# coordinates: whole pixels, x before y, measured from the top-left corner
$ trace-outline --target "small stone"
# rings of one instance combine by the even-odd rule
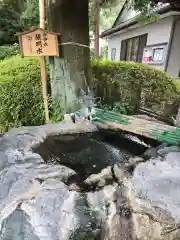
[[[164,142],[165,143],[163,143],[156,147],[157,150],[159,150],[165,147],[168,147],[168,144]]]
[[[84,181],[86,185],[87,184],[89,185],[97,183],[100,181],[100,178],[98,174],[93,174],[91,175]]]
[[[98,187],[101,188],[105,186],[106,184],[106,183],[105,179],[100,179],[100,180],[97,184]]]
[[[101,178],[109,180],[113,178],[112,177],[111,167],[110,166],[102,170],[100,174],[99,174]]]
[[[124,164],[124,166],[135,165],[141,162],[144,162],[144,159],[140,157],[132,157],[134,158],[129,158],[128,162]]]
[[[154,158],[157,157],[157,149],[155,148],[151,148],[147,149],[144,153],[144,157],[150,158]]]
[[[79,191],[80,190],[79,186],[78,186],[74,183],[69,186],[69,191]]]
[[[130,176],[130,175],[125,169],[121,168],[116,164],[114,166],[114,172],[115,176],[120,184],[121,183],[122,183],[124,179]]]
[[[113,179],[111,171],[111,167],[110,166],[104,169],[98,174],[93,174],[88,177],[84,182],[86,182],[84,183],[90,185],[92,184],[96,184],[103,179],[104,180],[108,179],[107,180]]]

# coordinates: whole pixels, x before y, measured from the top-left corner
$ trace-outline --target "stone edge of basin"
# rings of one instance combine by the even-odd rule
[[[36,147],[44,141],[47,137],[52,136],[60,135],[73,134],[90,133],[97,132],[98,130],[97,126],[94,124],[86,120],[79,120],[75,123],[72,122],[72,121],[66,120],[59,123],[52,124],[48,124],[37,126],[30,126],[26,127],[14,128],[11,129],[0,138],[0,152],[5,151],[9,148],[13,149],[26,150],[26,151],[31,150]]]

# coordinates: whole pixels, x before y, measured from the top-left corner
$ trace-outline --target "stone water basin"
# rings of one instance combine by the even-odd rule
[[[177,149],[173,161],[168,157],[169,151],[163,149],[157,158],[150,158],[144,163],[145,159],[141,157],[148,146],[138,139],[131,136],[119,134],[106,130],[100,130],[89,122],[80,121],[75,124],[71,122],[63,122],[59,124],[46,125],[37,127],[27,127],[11,130],[0,138],[0,240],[59,240],[78,239],[132,240],[142,240],[146,239],[159,240],[163,239],[172,240],[178,239],[178,200],[174,201],[173,196],[175,192],[178,198],[177,175],[180,157]],[[173,186],[177,186],[167,195],[164,186],[168,189],[170,182],[166,181],[169,176]],[[168,235],[163,235],[165,226],[168,230]],[[172,175],[166,171],[161,175],[164,169],[172,171]],[[173,171],[177,174],[172,179]],[[163,208],[165,202],[168,209]],[[167,153],[162,156],[163,151]],[[167,183],[164,185],[164,178]],[[176,219],[173,218],[176,212]]]
[[[99,132],[95,126],[87,122],[83,121],[75,124],[68,122],[58,124],[35,127],[27,127],[11,130],[0,139],[0,230],[1,240],[19,240],[24,239],[29,240],[90,239],[100,239],[107,234],[105,232],[105,223],[116,208],[112,206],[112,198],[116,190],[117,183],[112,174],[112,168],[115,163],[122,163],[128,160],[128,158],[143,153],[145,146],[138,144],[134,142],[134,148],[129,151],[127,147],[130,141],[123,137],[118,137],[107,132]],[[98,174],[104,169],[109,176],[98,185],[85,182],[93,174]]]

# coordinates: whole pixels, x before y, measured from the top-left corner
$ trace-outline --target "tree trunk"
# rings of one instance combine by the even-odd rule
[[[96,3],[95,12],[95,24],[94,39],[94,44],[95,56],[98,57],[99,57],[99,26],[100,10],[100,3],[98,2]]]
[[[77,110],[78,106],[78,99],[80,95],[82,89],[86,94],[91,83],[90,53],[89,48],[89,29],[88,6],[88,0],[62,0],[60,5],[51,5],[51,19],[52,29],[54,32],[62,34],[59,39],[59,43],[60,57],[56,57],[50,61],[50,70],[52,89],[52,96],[56,98],[61,104],[64,108],[66,112],[71,112]],[[57,4],[61,0],[56,0]]]

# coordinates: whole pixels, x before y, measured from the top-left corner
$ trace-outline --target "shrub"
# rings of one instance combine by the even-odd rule
[[[20,51],[19,46],[17,43],[12,44],[14,45],[6,45],[0,46],[0,60],[2,60],[9,57],[19,54]]]
[[[101,98],[102,104],[110,105],[112,109],[116,111],[120,111],[124,113],[134,114],[138,109],[141,106],[153,109],[154,110],[162,111],[166,103],[171,103],[178,96],[180,92],[180,88],[178,84],[169,76],[164,72],[160,70],[155,69],[147,65],[140,63],[130,62],[126,62],[103,60],[93,60],[92,63],[94,83],[95,95]]]
[[[10,127],[16,126],[17,127],[24,125],[39,125],[44,123],[43,105],[41,85],[40,76],[40,71],[39,64],[37,59],[27,58],[21,58],[20,56],[16,56],[0,62],[0,123],[1,131],[4,132]]]
[[[180,86],[179,82],[174,80],[165,73],[140,63],[126,62],[120,62],[97,60],[92,60],[93,79],[93,83],[95,95],[101,99],[100,105],[109,110],[126,114],[133,114],[136,112],[140,105],[157,110],[162,110],[165,103],[170,103],[180,95]],[[42,91],[39,62],[36,58],[22,58],[19,56],[13,56],[0,62],[0,131],[2,132],[6,131],[9,127],[15,127],[31,125],[39,125],[44,124],[44,108],[42,95]],[[63,111],[59,103],[56,102],[49,98],[49,102],[50,118],[52,122],[60,121],[62,118]]]
[[[90,51],[90,59],[94,59],[95,57],[95,55],[94,48],[91,48]]]
[[[0,126],[0,132],[4,132],[9,129],[7,128],[14,127],[33,125],[40,125],[45,123],[44,115],[44,107],[42,93],[42,89],[40,73],[40,68],[38,59],[34,58],[21,58],[19,55],[0,61]],[[60,106],[56,102],[49,98],[49,103],[50,117],[52,122],[56,122],[62,120],[62,110]],[[50,87],[48,84],[48,90]]]

